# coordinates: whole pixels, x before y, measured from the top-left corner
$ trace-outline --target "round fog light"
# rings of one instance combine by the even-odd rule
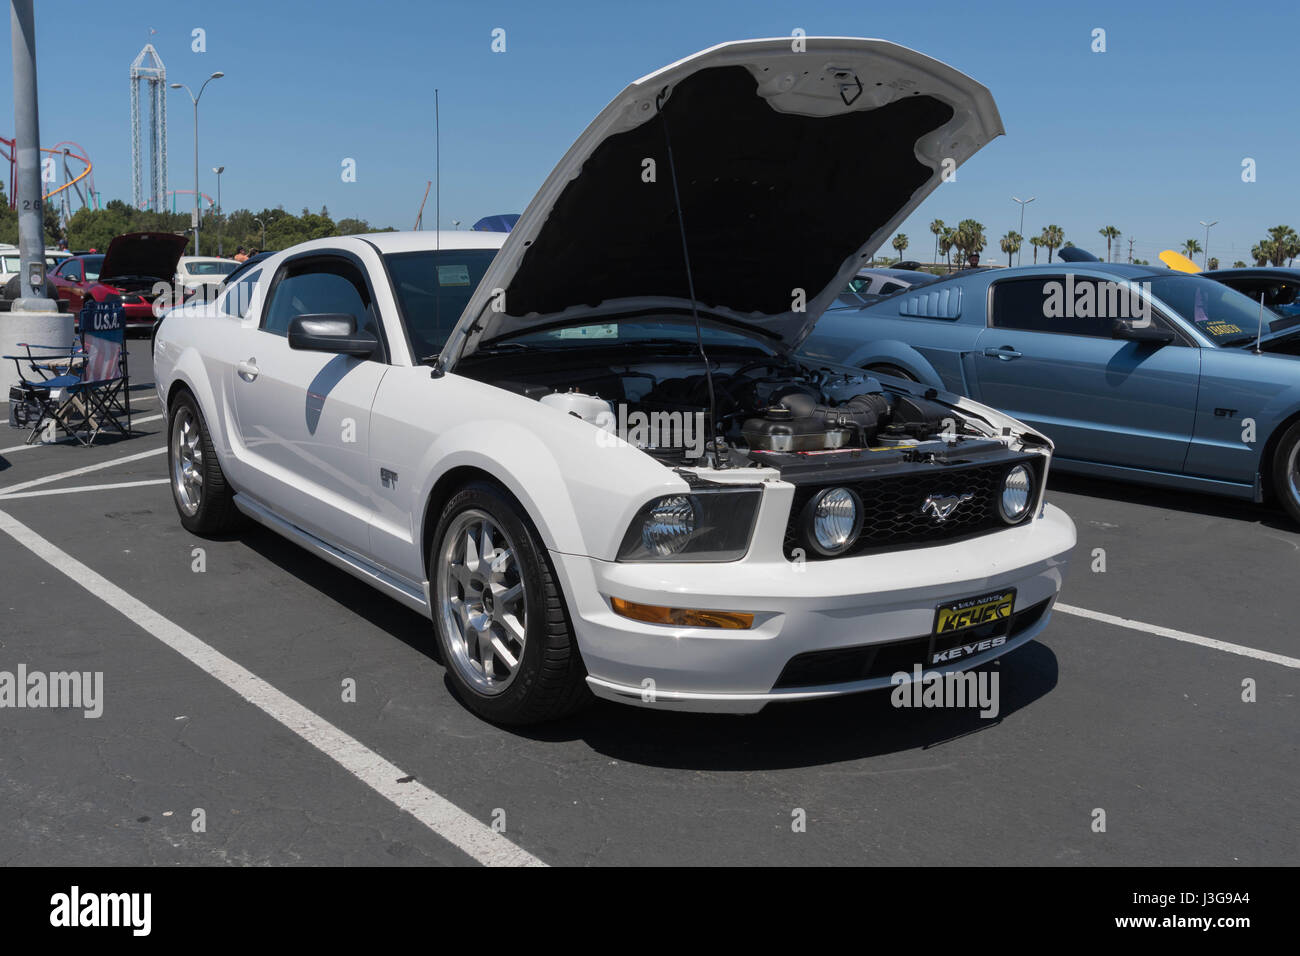
[[[848,550],[856,541],[862,525],[862,510],[860,501],[856,493],[847,488],[835,487],[821,492],[812,502],[812,534],[815,547],[824,555],[836,555]]]
[[[1013,524],[1021,520],[1029,509],[1033,488],[1033,476],[1030,469],[1022,464],[1014,467],[1006,474],[999,500],[999,511],[1004,521]]]
[[[695,507],[689,497],[680,495],[665,497],[657,502],[646,517],[642,532],[642,540],[646,550],[655,555],[666,556],[676,553],[684,547],[696,529]]]

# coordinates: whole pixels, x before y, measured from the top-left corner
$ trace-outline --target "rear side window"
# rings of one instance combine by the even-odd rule
[[[230,288],[222,303],[222,310],[225,314],[238,318],[243,318],[247,316],[253,292],[260,277],[261,269],[252,272],[243,278]]]
[[[346,259],[327,258],[288,264],[284,275],[275,283],[260,328],[277,335],[286,336],[291,319],[303,314],[349,314],[355,317],[357,330],[368,328],[378,336],[379,332],[373,319],[369,292],[359,269]]]

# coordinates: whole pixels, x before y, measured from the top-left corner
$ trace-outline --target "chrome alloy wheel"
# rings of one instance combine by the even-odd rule
[[[178,504],[187,516],[196,514],[202,502],[203,482],[203,457],[201,437],[196,416],[190,408],[182,405],[175,414],[171,430],[170,453],[173,490]]]
[[[445,534],[439,554],[438,587],[437,597],[450,650],[451,664],[474,689],[485,696],[499,695],[513,682],[522,660],[527,629],[527,605],[517,549],[503,529],[485,512],[471,508],[455,518]]]

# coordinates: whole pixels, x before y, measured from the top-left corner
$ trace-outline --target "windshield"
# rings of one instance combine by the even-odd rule
[[[185,271],[192,276],[220,276],[228,275],[242,264],[231,260],[226,261],[204,262],[190,262],[185,265]]]
[[[496,249],[462,249],[386,254],[384,258],[416,359],[421,360],[438,355],[496,254]]]
[[[1203,334],[1220,346],[1232,346],[1255,340],[1261,319],[1259,303],[1221,283],[1194,275],[1160,276],[1148,280],[1152,294],[1171,308]],[[1264,317],[1266,324],[1272,316],[1266,311]]]
[[[82,261],[85,271],[84,281],[94,281],[98,279],[105,256],[102,255],[82,257]]]
[[[543,348],[635,346],[646,350],[679,348],[686,352],[697,347],[695,326],[690,316],[684,315],[679,317],[659,317],[623,318],[617,322],[595,321],[512,335],[508,339],[486,344],[483,350],[491,350],[496,344],[500,347],[527,346]],[[773,350],[764,347],[751,335],[711,325],[701,324],[700,337],[705,346],[751,349],[767,355],[776,354]]]

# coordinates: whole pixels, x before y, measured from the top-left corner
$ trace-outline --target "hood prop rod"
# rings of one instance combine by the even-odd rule
[[[665,85],[656,97],[656,107],[663,129],[668,163],[673,192],[674,206],[678,223],[689,295],[696,334],[698,351],[703,362],[709,402],[708,435],[705,448],[712,451],[713,468],[724,469],[727,465],[718,452],[716,402],[710,362],[703,347],[701,325],[698,310],[683,213],[669,132],[663,106],[670,88]]]

